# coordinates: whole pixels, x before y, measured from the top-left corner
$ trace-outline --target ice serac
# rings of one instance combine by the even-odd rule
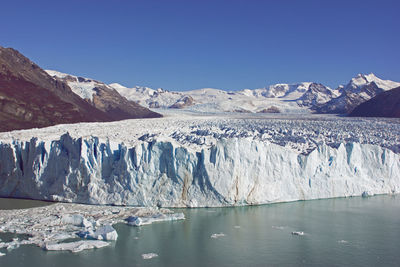
[[[122,143],[101,142],[95,137],[75,139],[65,133],[59,140],[49,141],[40,141],[34,138],[27,142],[14,141],[0,143],[0,196],[5,197],[15,197],[95,204],[133,205],[146,206],[183,207],[223,206],[257,204],[299,200],[349,196],[360,196],[365,192],[372,194],[399,193],[400,189],[400,156],[392,151],[376,145],[353,143],[341,144],[336,148],[321,144],[309,154],[300,154],[288,148],[276,144],[243,138],[222,138],[209,148],[196,150],[185,147],[167,138],[140,143],[133,147],[128,147]]]

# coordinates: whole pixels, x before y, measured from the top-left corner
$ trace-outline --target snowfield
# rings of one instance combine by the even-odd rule
[[[398,193],[400,189],[400,121],[396,119],[367,119],[312,115],[250,114],[195,116],[185,112],[176,112],[159,119],[131,120],[108,123],[85,123],[55,126],[42,129],[24,130],[0,134],[0,195],[6,197],[22,197],[58,201],[98,204],[173,207],[195,207],[244,205],[324,198]]]

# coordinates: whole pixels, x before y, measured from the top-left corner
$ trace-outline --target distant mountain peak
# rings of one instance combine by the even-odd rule
[[[356,77],[352,78],[348,85],[345,87],[350,88],[358,88],[366,85],[373,82],[380,88],[386,91],[396,87],[400,86],[400,83],[388,80],[383,80],[378,77],[373,73],[367,74],[363,74],[359,73]]]

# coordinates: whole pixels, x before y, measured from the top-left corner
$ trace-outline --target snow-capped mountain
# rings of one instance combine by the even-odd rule
[[[364,102],[370,99],[383,92],[391,89],[400,86],[400,83],[387,80],[383,80],[377,77],[372,73],[367,75],[359,74],[349,82],[346,86],[338,88],[340,95],[322,105],[317,106],[316,110],[321,113],[350,113],[355,107]]]
[[[294,101],[305,92],[311,83],[301,83],[292,85],[284,84],[273,85],[266,88],[256,89],[252,90],[246,89],[239,91],[227,91],[211,88],[205,88],[181,92],[173,92],[161,89],[156,90],[145,87],[138,87],[129,88],[116,84],[110,84],[110,86],[117,90],[120,94],[131,100],[135,99],[141,104],[150,108],[174,108],[183,99],[192,99],[183,107],[194,111],[205,112],[262,112],[272,107],[278,109],[282,112],[293,112],[298,113],[309,112],[309,110],[301,107]]]
[[[159,117],[160,115],[147,109],[147,108],[140,105],[133,101],[128,100],[119,94],[117,90],[106,84],[92,79],[67,74],[52,70],[46,70],[47,73],[54,78],[62,81],[68,84],[71,88],[73,92],[100,110],[106,112],[109,116],[115,120],[151,117]]]
[[[306,92],[300,97],[298,98],[297,102],[299,106],[310,107],[311,109],[315,109],[318,106],[325,103],[338,96],[339,93],[336,89],[335,91],[330,89],[330,88],[318,83],[311,83],[308,88]]]
[[[118,91],[121,95],[125,97],[129,100],[134,101],[143,106],[150,108],[167,108],[172,105],[184,96],[181,92],[172,92],[162,89],[163,88],[154,89],[147,87],[136,86],[132,88],[128,88],[117,83],[113,83],[108,85]]]
[[[306,92],[311,83],[312,82],[301,82],[303,83],[293,84],[285,84],[285,83],[270,85],[271,86],[265,88],[257,89],[252,90],[246,89],[242,91],[244,94],[251,94],[257,97],[278,98],[296,99]]]
[[[347,85],[332,89],[319,83],[305,82],[293,84],[280,83],[257,89],[246,89],[238,91],[228,91],[211,88],[207,88],[178,92],[165,90],[161,88],[156,89],[138,86],[129,88],[117,83],[107,85],[101,82],[48,70],[48,73],[66,81],[76,94],[89,101],[95,103],[96,95],[100,94],[98,89],[109,92],[114,90],[127,99],[148,108],[164,109],[171,108],[176,108],[199,112],[209,112],[216,113],[220,112],[263,113],[267,112],[298,113],[308,113],[312,112],[323,113],[349,113],[354,107],[384,91],[399,86],[400,83],[380,79],[373,74],[364,75],[360,74],[352,79]]]
[[[377,77],[372,73],[366,75],[364,74],[359,74],[349,82],[349,84],[343,89],[347,91],[349,90],[353,92],[357,91],[359,87],[360,88],[373,82],[377,85],[377,87],[382,89],[385,91],[392,89],[396,87],[400,86],[400,83],[388,80],[383,80]]]

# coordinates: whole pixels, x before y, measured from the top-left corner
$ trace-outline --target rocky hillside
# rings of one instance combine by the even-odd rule
[[[11,48],[6,48],[0,47],[0,131],[7,131],[17,129],[23,129],[37,127],[43,127],[63,123],[68,123],[102,121],[111,121],[111,118],[105,113],[93,107],[71,91],[71,90],[65,83],[55,80],[51,77],[37,65],[17,51]]]
[[[108,95],[102,100],[96,100],[108,108],[102,109],[98,108],[74,93],[66,83],[59,79],[55,79],[48,74],[36,64],[14,49],[0,47],[0,131],[7,131],[19,129],[42,127],[58,124],[84,122],[100,122],[142,117],[155,117],[159,115],[148,110],[142,107],[138,107],[125,99],[125,104],[133,110],[129,113],[129,117],[122,111],[108,103],[108,99],[117,98],[118,93]]]
[[[393,117],[400,118],[400,87],[384,92],[369,100],[361,104],[354,109],[350,114],[350,116],[359,117]]]

